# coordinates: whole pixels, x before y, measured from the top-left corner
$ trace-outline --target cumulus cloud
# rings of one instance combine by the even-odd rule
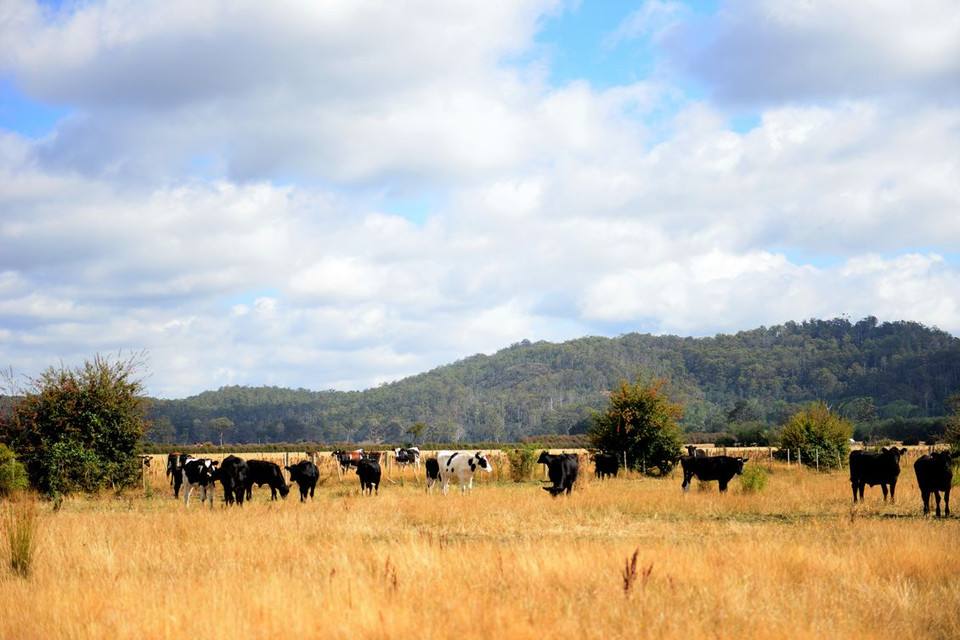
[[[639,34],[736,99],[769,100],[751,131],[732,131],[724,102],[690,99],[662,76],[600,90],[585,80],[553,86],[506,58],[529,51],[537,25],[558,3],[422,3],[415,12],[392,3],[345,2],[277,7],[260,3],[96,2],[52,14],[19,0],[0,8],[0,59],[32,97],[71,105],[73,113],[41,140],[0,132],[0,362],[28,372],[102,351],[149,350],[152,393],[171,397],[230,383],[346,388],[366,387],[527,338],[555,340],[636,329],[698,335],[836,314],[918,320],[960,333],[960,269],[950,252],[960,245],[960,112],[948,99],[904,102],[874,96],[895,84],[917,93],[952,64],[920,55],[883,78],[834,90],[827,79],[812,89],[794,77],[781,94],[768,87],[752,98],[680,46],[692,30],[709,27],[719,34],[707,43],[720,55],[731,37],[762,13],[766,30],[834,34],[827,3],[765,5],[758,2],[726,6],[717,16],[704,18],[665,2],[649,3],[618,31],[614,47]],[[428,188],[443,196],[415,223],[391,212],[390,194]],[[859,42],[881,38],[897,15],[884,17],[873,34],[855,18],[856,4],[834,7]],[[838,68],[857,69],[863,58],[823,36]],[[784,55],[806,55],[806,47],[784,36]],[[832,95],[820,103],[781,102],[818,92]],[[945,55],[954,42],[934,38],[931,45]],[[914,24],[928,24],[929,3]]]

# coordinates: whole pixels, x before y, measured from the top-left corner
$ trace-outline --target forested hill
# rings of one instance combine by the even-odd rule
[[[960,340],[942,331],[911,322],[878,323],[872,316],[854,324],[845,319],[807,321],[706,338],[629,334],[616,338],[589,337],[558,344],[522,341],[490,356],[478,355],[390,384],[360,392],[320,392],[269,387],[226,387],[181,400],[158,400],[153,403],[151,439],[161,442],[216,441],[226,416],[225,442],[326,441],[396,442],[410,439],[405,430],[418,421],[428,425],[422,438],[429,441],[480,440],[515,440],[531,434],[583,432],[592,409],[605,405],[605,392],[621,381],[641,376],[667,379],[669,394],[687,407],[683,425],[687,431],[723,431],[733,419],[777,425],[800,404],[822,398],[857,422],[894,417],[943,416],[945,397],[960,390]]]

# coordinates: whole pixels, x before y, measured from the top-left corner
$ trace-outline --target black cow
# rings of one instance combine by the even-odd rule
[[[682,487],[683,491],[688,491],[691,480],[694,476],[702,482],[717,480],[719,484],[719,492],[726,492],[728,484],[734,476],[742,474],[744,464],[747,460],[741,457],[721,456],[708,457],[688,456],[682,456],[680,460],[684,476]]]
[[[577,479],[579,466],[578,456],[572,453],[550,454],[543,450],[536,463],[547,465],[548,475],[554,486],[542,488],[555,497],[564,492],[569,495],[572,491],[573,486]]]
[[[594,455],[595,469],[595,474],[598,479],[613,477],[617,477],[620,466],[620,459],[618,455],[614,453],[597,453]]]
[[[359,477],[361,486],[361,494],[366,493],[372,496],[375,491],[378,495],[378,490],[381,477],[381,469],[379,463],[375,460],[365,458],[358,462],[356,472]]]
[[[440,468],[438,458],[427,458],[424,464],[426,473],[426,489],[428,493],[432,491],[433,486],[439,479]]]
[[[883,447],[880,452],[870,452],[859,450],[851,452],[849,459],[850,478],[853,496],[853,503],[857,502],[858,497],[863,500],[865,485],[874,486],[880,483],[885,502],[887,498],[888,486],[891,501],[895,501],[895,489],[900,469],[899,463],[902,455],[906,454],[907,449],[893,447],[889,448]]]
[[[181,469],[183,461],[190,457],[186,454],[176,453],[169,453],[167,460],[166,474],[170,483],[173,487],[175,500],[179,498],[179,492],[182,485],[182,476]]]
[[[200,492],[201,505],[208,498],[212,509],[214,497],[214,491],[218,462],[206,458],[199,459],[188,456],[181,458],[181,466],[180,470],[183,482],[186,486],[184,493],[185,506],[189,505],[189,499],[195,488]]]
[[[917,480],[922,496],[925,515],[929,513],[929,503],[930,493],[934,494],[936,502],[936,517],[941,517],[940,501],[941,503],[940,491],[944,493],[944,516],[950,516],[949,499],[952,483],[952,458],[956,456],[947,450],[922,456],[915,462],[914,467]]]
[[[284,467],[290,474],[291,483],[296,482],[300,490],[301,502],[306,500],[308,493],[311,499],[314,497],[314,490],[319,478],[319,471],[316,465],[312,462],[308,460],[304,460],[293,465]]]
[[[265,484],[271,488],[271,500],[276,500],[278,491],[281,497],[286,498],[289,492],[280,467],[276,463],[260,460],[247,460],[248,473],[245,487],[247,500],[252,499],[252,488],[255,483],[259,488]]]
[[[229,455],[224,459],[215,475],[216,479],[220,481],[223,489],[225,504],[230,505],[235,503],[242,506],[244,501],[248,471],[248,467],[246,461],[234,455]]]

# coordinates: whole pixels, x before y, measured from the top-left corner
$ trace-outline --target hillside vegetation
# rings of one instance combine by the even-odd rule
[[[581,433],[587,429],[592,412],[606,406],[607,392],[621,381],[642,377],[666,379],[670,396],[686,407],[682,425],[687,432],[719,432],[734,424],[779,425],[802,404],[821,398],[855,422],[861,431],[882,424],[932,431],[941,430],[946,397],[960,389],[960,340],[941,330],[910,322],[879,323],[871,316],[853,324],[845,319],[803,321],[708,338],[695,338],[631,333],[615,338],[587,337],[558,344],[523,341],[491,355],[478,355],[397,382],[361,392],[315,391],[269,387],[226,387],[181,400],[156,400],[150,413],[154,423],[150,436],[156,442],[218,441],[221,431],[225,442],[270,442],[307,440],[325,442],[396,442],[411,439],[405,430],[418,421],[426,425],[422,441],[515,441],[532,434]],[[216,418],[229,418],[227,428],[212,425]]]

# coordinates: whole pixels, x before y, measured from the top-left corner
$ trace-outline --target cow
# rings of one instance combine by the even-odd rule
[[[895,489],[900,469],[899,463],[902,455],[906,454],[907,449],[893,447],[889,448],[883,447],[880,452],[870,452],[859,450],[851,452],[849,459],[850,480],[853,494],[853,502],[856,503],[859,495],[859,500],[863,500],[865,485],[874,486],[880,483],[883,493],[884,501],[886,501],[888,492],[887,488],[889,484],[889,492],[891,501],[895,501]]]
[[[296,482],[299,488],[301,503],[306,500],[308,493],[311,500],[314,496],[314,490],[319,477],[319,471],[316,465],[309,460],[303,460],[293,465],[284,467],[289,472],[291,483]]]
[[[201,504],[208,498],[212,509],[214,498],[214,491],[218,462],[204,458],[195,458],[187,456],[181,459],[180,471],[182,478],[182,484],[186,485],[184,492],[184,500],[185,506],[189,506],[189,498],[196,488],[200,494]]]
[[[439,468],[438,477],[441,483],[441,491],[446,496],[450,482],[455,477],[458,481],[462,494],[468,490],[472,491],[473,477],[478,468],[488,473],[492,473],[492,466],[484,454],[479,451],[473,454],[460,451],[445,451],[438,453],[437,460]]]
[[[353,451],[335,450],[330,454],[338,461],[338,474],[348,471],[351,466],[356,467],[359,462],[364,458],[364,454],[363,449],[358,449]]]
[[[244,501],[248,471],[247,462],[237,456],[229,455],[221,463],[215,475],[216,479],[220,481],[224,495],[224,500],[227,505],[237,504],[242,506]]]
[[[174,490],[174,498],[179,499],[179,492],[182,485],[182,478],[181,469],[182,461],[189,456],[177,452],[168,454],[166,472],[170,484]]]
[[[742,474],[744,464],[747,460],[741,457],[719,456],[710,457],[682,456],[680,460],[684,476],[682,486],[683,491],[688,491],[691,480],[694,476],[702,482],[717,480],[720,492],[726,492],[730,480],[736,475]]]
[[[432,493],[432,488],[435,483],[439,481],[439,463],[437,458],[429,458],[425,461],[426,479],[426,490],[428,493]]]
[[[949,498],[953,479],[952,466],[952,458],[958,455],[946,450],[922,456],[915,462],[914,467],[924,506],[923,515],[930,514],[929,502],[930,494],[934,493],[936,504],[936,517],[941,517],[940,492],[944,493],[944,516],[949,517]]]
[[[393,450],[395,463],[400,467],[412,465],[418,470],[420,469],[420,450],[416,447],[409,447],[407,448],[396,448]]]
[[[617,477],[620,466],[620,460],[619,456],[613,453],[606,453],[600,452],[593,455],[595,466],[595,474],[597,479],[602,479],[606,477]]]
[[[695,445],[687,445],[686,448],[690,457],[707,457],[706,452],[702,449],[697,448]]]
[[[548,475],[554,486],[542,488],[555,497],[564,492],[569,495],[572,491],[573,486],[577,479],[579,466],[579,460],[577,455],[573,453],[550,454],[543,450],[536,463],[546,465],[548,469]]]
[[[255,483],[259,488],[265,484],[271,488],[271,500],[276,500],[278,491],[282,498],[286,498],[289,492],[289,487],[287,486],[280,468],[276,463],[260,460],[247,460],[248,473],[245,487],[247,500],[252,500],[252,488]]]
[[[363,458],[357,465],[356,472],[359,477],[361,486],[361,494],[365,493],[371,495],[375,492],[378,496],[378,490],[381,477],[381,469],[378,461],[368,458]]]

